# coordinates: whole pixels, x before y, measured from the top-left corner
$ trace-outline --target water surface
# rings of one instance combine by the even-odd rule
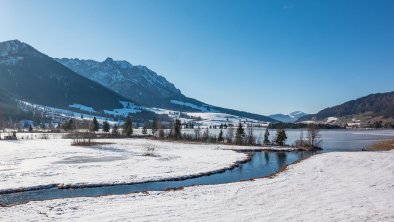
[[[314,154],[313,152],[272,152],[267,151],[263,152],[255,152],[252,157],[251,160],[232,169],[222,172],[200,177],[175,181],[167,181],[149,182],[125,185],[119,185],[87,188],[65,189],[59,189],[55,188],[13,193],[0,195],[0,205],[12,205],[25,203],[31,201],[38,201],[54,199],[77,197],[94,197],[106,195],[125,194],[136,192],[151,191],[164,191],[168,189],[174,189],[186,186],[199,185],[211,185],[235,182],[268,176],[280,171],[282,168],[299,160],[301,160]]]

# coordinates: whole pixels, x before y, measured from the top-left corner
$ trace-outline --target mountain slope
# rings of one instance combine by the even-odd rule
[[[98,62],[93,60],[68,59],[64,58],[62,59],[56,59],[56,60],[77,73],[87,78],[97,82],[111,89],[115,89],[118,93],[127,97],[141,104],[149,106],[157,106],[157,104],[163,104],[163,101],[167,101],[173,99],[178,99],[183,96],[178,88],[177,90],[174,85],[166,80],[164,77],[158,75],[144,66],[134,66],[125,61],[114,61],[113,59],[109,58],[102,62]]]
[[[105,109],[112,109],[122,107],[122,104],[118,101],[131,101],[127,99],[99,84],[77,74],[66,67],[28,45],[17,40],[13,40],[0,43],[0,88],[12,94],[16,95],[19,99],[31,102],[37,104],[50,106],[60,108],[68,108],[73,104],[82,104],[90,107],[97,111],[102,111]]]
[[[296,121],[300,118],[308,114],[305,113],[300,111],[295,111],[287,115],[285,114],[276,114],[270,115],[268,116],[274,119],[279,121],[288,123],[292,123]]]
[[[343,104],[328,108],[322,110],[316,114],[312,115],[308,115],[300,118],[297,122],[311,120],[324,120],[330,117],[344,118],[348,117],[351,118],[357,116],[365,121],[368,121],[374,119],[385,120],[389,120],[394,119],[394,90],[393,92],[381,93],[373,94],[343,103]]]
[[[56,60],[82,76],[88,78],[114,90],[125,97],[144,105],[187,112],[221,112],[262,121],[277,122],[274,119],[261,115],[209,105],[195,99],[186,97],[181,91],[163,77],[143,66],[134,66],[125,61],[115,61],[109,57],[104,62],[99,62],[92,60],[84,60],[63,58]]]

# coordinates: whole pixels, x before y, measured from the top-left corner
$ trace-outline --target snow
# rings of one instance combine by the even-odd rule
[[[293,118],[299,117],[301,115],[305,115],[305,113],[301,111],[296,111],[292,112],[288,115],[291,116]]]
[[[206,112],[220,112],[216,110],[215,109],[211,108],[210,107],[209,105],[205,105],[205,104],[201,106],[186,102],[175,100],[171,100],[171,103],[178,105],[190,107],[194,109],[201,110],[199,111]]]
[[[26,45],[17,40],[13,40],[9,41],[3,42],[0,44],[0,56],[7,57],[5,56],[10,56],[15,54],[21,49],[26,47]]]
[[[313,124],[317,122],[315,121],[310,120],[308,121],[303,121],[300,123],[309,124]]]
[[[268,122],[259,121],[254,119],[246,118],[225,113],[215,112],[183,112],[187,115],[192,118],[180,118],[181,112],[177,111],[153,107],[151,108],[146,107],[142,107],[142,109],[153,112],[157,114],[166,114],[173,119],[177,118],[181,120],[181,122],[193,122],[200,126],[204,127],[208,127],[213,125],[230,124],[237,125],[241,121],[245,121],[250,124],[261,126],[268,126]],[[202,120],[196,120],[199,116]]]
[[[189,116],[202,118],[202,120],[198,121],[193,120],[203,126],[217,125],[224,124],[230,124],[237,125],[240,121],[244,122],[245,120],[248,124],[252,124],[262,126],[266,126],[269,124],[268,123],[248,118],[241,117],[229,114],[224,113],[206,112],[201,113],[199,112],[188,112],[187,115]]]
[[[326,122],[328,123],[337,121],[339,119],[336,117],[328,117]]]
[[[107,196],[95,198],[82,198],[64,199],[30,203],[6,208],[0,208],[0,220],[5,221],[96,221],[99,217],[101,221],[394,221],[394,151],[388,152],[344,152],[319,154],[292,166],[283,172],[274,177],[227,184],[190,187],[177,191],[137,193],[136,194]]]
[[[140,109],[134,108],[120,108],[122,109],[105,110],[103,111],[107,114],[115,116],[123,116],[125,117],[129,115],[130,114],[136,113],[141,111]]]
[[[54,59],[77,73],[101,84],[116,91],[121,94],[127,97],[127,95],[139,93],[141,95],[143,90],[136,91],[135,89],[139,88],[145,89],[150,92],[152,92],[163,97],[169,97],[175,94],[179,94],[181,93],[173,84],[168,82],[163,76],[161,76],[144,66],[134,66],[126,61],[118,61],[108,58],[102,62],[91,60],[68,59],[64,58],[62,59]]]
[[[0,191],[14,189],[57,184],[73,185],[80,184],[110,184],[138,182],[173,178],[206,173],[230,167],[236,162],[246,159],[248,155],[228,150],[220,150],[225,146],[175,143],[141,139],[108,139],[99,141],[111,142],[115,144],[92,147],[86,147],[70,146],[71,140],[61,139],[52,139],[48,140],[36,140],[0,141]],[[154,148],[153,156],[146,156],[147,148]]]
[[[81,117],[83,117],[83,119],[91,120],[95,117],[96,117],[99,122],[105,121],[106,120],[110,122],[111,123],[115,123],[112,118],[108,118],[96,115],[91,115],[83,113],[75,112],[63,109],[56,108],[37,104],[33,104],[25,101],[18,101],[19,103],[19,107],[25,110],[38,110],[42,112],[51,117],[73,118],[78,119],[82,119]],[[91,108],[86,106],[85,109],[88,109]],[[77,107],[79,107],[84,106],[79,104],[77,105],[81,105]]]
[[[75,104],[75,103],[71,105],[69,105],[69,107],[74,108],[81,109],[79,110],[86,111],[91,113],[93,112],[97,112],[91,107],[86,106],[79,104]]]
[[[136,106],[135,104],[125,101],[118,101],[122,104],[123,108],[110,110],[104,110],[105,113],[110,115],[117,116],[123,116],[125,117],[129,115],[134,113],[141,112],[142,107]]]
[[[18,56],[16,57],[11,57],[1,58],[0,60],[0,64],[9,65],[15,65],[17,64],[25,58]]]

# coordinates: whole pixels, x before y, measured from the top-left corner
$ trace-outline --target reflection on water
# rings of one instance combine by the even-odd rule
[[[380,140],[394,139],[394,130],[321,130],[320,133],[322,140],[322,146],[325,152],[330,151],[342,151],[357,150],[361,150],[365,148],[371,144]],[[300,134],[301,130],[295,129],[287,129],[286,132],[288,138],[286,143],[291,145],[300,138]],[[265,128],[254,128],[254,135],[257,139],[259,143],[262,143],[264,137]],[[210,134],[217,135],[220,131],[220,129],[210,129]],[[271,142],[274,139],[276,131],[274,130],[270,130],[270,138]],[[223,131],[225,135],[227,131],[224,129]],[[307,133],[304,129],[304,137]],[[185,130],[183,131],[187,132],[190,130]],[[190,133],[194,133],[191,130]]]
[[[313,152],[267,152],[255,152],[250,161],[232,169],[220,173],[188,179],[176,181],[167,181],[151,182],[127,185],[119,185],[102,187],[67,189],[47,189],[9,194],[0,195],[0,204],[7,205],[18,204],[36,200],[44,200],[77,197],[95,197],[105,195],[123,194],[146,191],[163,191],[167,189],[177,188],[186,186],[197,185],[220,184],[252,179],[271,175],[277,172],[284,167],[299,160],[310,156],[314,154]]]

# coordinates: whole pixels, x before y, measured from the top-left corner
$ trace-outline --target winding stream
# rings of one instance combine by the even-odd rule
[[[314,152],[308,152],[304,151],[300,152],[279,152],[265,151],[263,152],[254,152],[250,160],[232,169],[226,170],[222,172],[194,178],[172,181],[167,181],[147,182],[124,185],[115,185],[86,188],[66,189],[53,188],[47,189],[42,189],[31,191],[19,192],[0,195],[0,205],[7,206],[21,204],[31,201],[39,201],[55,199],[78,197],[96,197],[106,195],[112,195],[127,194],[135,192],[152,191],[164,191],[168,189],[176,189],[182,187],[196,185],[211,185],[235,182],[268,176],[277,173],[284,167],[295,162],[306,158],[314,154]]]

